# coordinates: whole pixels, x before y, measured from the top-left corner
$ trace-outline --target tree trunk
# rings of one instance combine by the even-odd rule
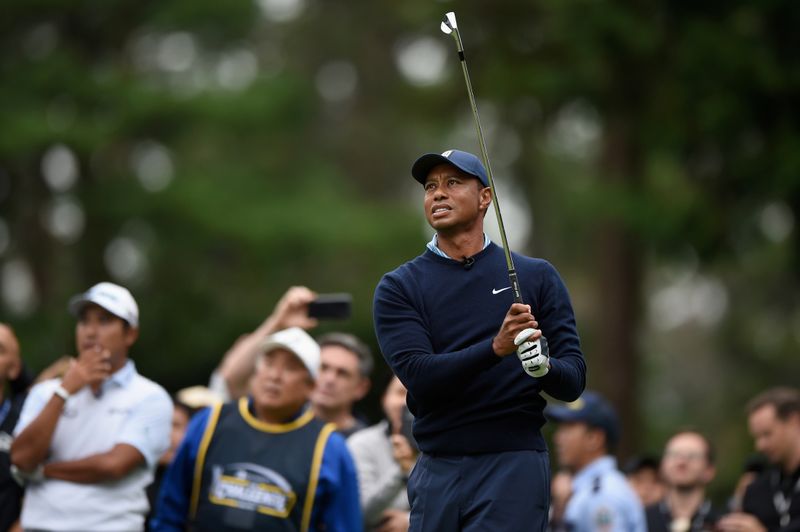
[[[596,389],[611,401],[618,412],[622,428],[622,433],[617,455],[626,458],[639,450],[641,428],[638,405],[639,360],[635,334],[639,330],[641,311],[640,299],[642,290],[642,252],[636,237],[628,227],[623,215],[611,212],[603,217],[597,227],[596,246],[596,261],[597,305],[593,352],[589,354],[589,386]],[[638,146],[629,134],[633,129],[625,119],[617,116],[608,121],[601,154],[601,179],[612,188],[626,191],[637,188],[640,155]]]

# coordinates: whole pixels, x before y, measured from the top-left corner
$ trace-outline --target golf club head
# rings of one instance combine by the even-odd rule
[[[457,23],[454,11],[446,13],[440,26],[441,31],[449,36],[457,27]]]

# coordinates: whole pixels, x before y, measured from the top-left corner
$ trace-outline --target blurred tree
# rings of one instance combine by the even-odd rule
[[[490,29],[492,61],[503,58],[484,83],[503,96],[510,122],[523,99],[533,94],[538,100],[541,119],[527,124],[527,131],[556,163],[528,162],[526,174],[538,177],[528,182],[531,202],[543,214],[537,234],[540,249],[562,249],[557,239],[574,244],[576,235],[594,243],[565,252],[590,268],[597,294],[584,329],[590,363],[590,383],[609,395],[620,408],[626,429],[623,455],[646,444],[639,417],[645,404],[658,405],[658,397],[678,392],[668,406],[684,415],[664,415],[656,406],[646,427],[673,430],[676,423],[703,423],[708,431],[730,433],[732,426],[742,427],[741,404],[758,389],[797,373],[797,335],[788,334],[797,320],[797,249],[786,236],[794,234],[798,155],[784,150],[798,142],[798,66],[788,51],[800,49],[796,27],[800,9],[792,3],[578,2],[541,2],[528,17],[519,15],[515,1],[498,8],[505,22]],[[646,289],[646,280],[667,266],[686,271],[692,282],[673,288],[666,313],[644,312],[666,301]],[[640,372],[645,357],[657,357],[659,372]],[[755,368],[762,378],[737,374],[742,367]],[[554,164],[563,167],[550,179],[540,176]],[[513,69],[524,76],[506,77],[495,74]],[[778,291],[765,298],[763,293],[773,282]],[[558,219],[577,216],[578,235],[574,223]],[[731,415],[718,417],[721,408]]]
[[[142,336],[135,354],[142,370],[171,388],[204,381],[221,355],[239,334],[254,329],[290,284],[306,284],[319,291],[350,291],[356,296],[356,315],[345,326],[372,342],[370,296],[380,274],[405,258],[402,244],[416,238],[419,229],[402,221],[410,216],[405,206],[369,201],[362,189],[344,175],[346,169],[323,147],[330,142],[313,77],[321,61],[318,45],[298,38],[306,19],[283,20],[272,3],[237,2],[172,2],[85,2],[67,5],[56,2],[7,2],[2,7],[2,41],[0,103],[5,126],[0,141],[3,194],[0,215],[7,237],[3,250],[3,304],[20,331],[29,363],[38,370],[61,353],[72,353],[71,320],[64,312],[67,297],[106,277],[131,287],[142,308]]]
[[[321,330],[344,327],[372,343],[371,295],[381,274],[420,252],[427,236],[408,166],[419,153],[457,146],[478,151],[470,111],[451,41],[437,30],[443,12],[456,8],[496,178],[509,191],[503,208],[530,209],[530,227],[511,216],[505,221],[512,236],[530,235],[520,250],[548,258],[562,271],[573,296],[589,366],[589,384],[612,397],[626,424],[623,455],[645,447],[656,450],[675,425],[696,424],[731,442],[722,452],[731,479],[749,445],[740,408],[755,391],[798,375],[797,278],[800,242],[794,221],[800,205],[798,111],[800,4],[789,2],[577,2],[499,0],[489,3],[351,3],[305,0],[83,1],[9,0],[0,5],[0,301],[3,317],[18,328],[26,357],[35,369],[74,349],[65,304],[70,295],[106,278],[130,286],[142,306],[142,336],[134,354],[142,372],[172,388],[202,382],[237,335],[254,328],[290,284],[306,284],[319,291],[348,291],[354,294],[355,314],[350,322],[324,324]]]

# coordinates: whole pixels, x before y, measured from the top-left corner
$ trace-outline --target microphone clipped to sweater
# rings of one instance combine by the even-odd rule
[[[469,270],[474,265],[475,261],[474,257],[465,257],[461,262],[462,265],[465,270]]]

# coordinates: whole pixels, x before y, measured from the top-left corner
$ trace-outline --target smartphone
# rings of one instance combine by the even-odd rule
[[[314,300],[309,303],[308,308],[308,316],[317,319],[346,319],[351,316],[352,302],[352,298],[351,294],[345,293],[333,293],[331,294],[321,294]]]

